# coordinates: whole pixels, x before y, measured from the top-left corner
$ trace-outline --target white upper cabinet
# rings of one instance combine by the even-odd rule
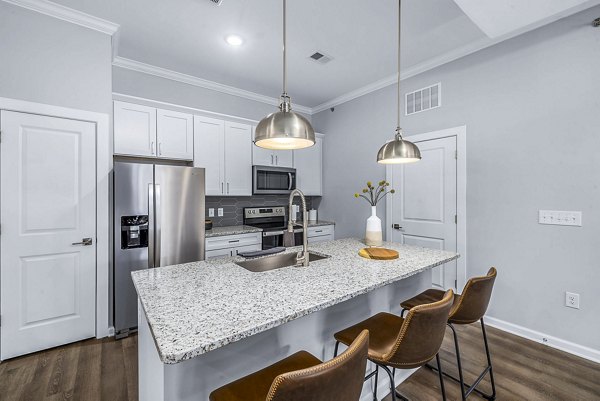
[[[151,107],[123,102],[114,101],[114,153],[121,155],[189,160],[193,160],[193,115],[172,111],[158,109]]]
[[[225,122],[225,173],[226,177],[225,182],[225,194],[233,196],[252,196],[252,130],[250,125],[229,122]]]
[[[153,157],[156,155],[156,109],[151,107],[114,101],[114,154]]]
[[[296,187],[302,191],[306,196],[322,196],[322,160],[323,138],[321,134],[316,134],[316,144],[312,147],[296,150],[294,152],[294,166],[296,170]]]
[[[224,164],[224,121],[200,116],[194,116],[194,167],[201,167],[205,169],[205,187],[207,196],[219,196],[224,194],[225,167]]]
[[[172,111],[157,109],[157,156],[172,159],[193,160],[194,155],[193,144],[193,116],[189,114]]]
[[[293,166],[293,151],[289,150],[278,150],[280,151],[275,151],[273,152],[275,157],[275,165],[279,167],[287,167],[292,168]]]
[[[289,150],[273,150],[262,148],[252,144],[252,164],[254,165],[271,166],[286,167],[293,168],[293,151]],[[256,127],[252,127],[253,132]]]
[[[205,168],[206,196],[250,196],[252,192],[252,161],[251,154],[252,138],[251,125],[234,123],[221,120],[198,116],[194,116],[194,166]]]

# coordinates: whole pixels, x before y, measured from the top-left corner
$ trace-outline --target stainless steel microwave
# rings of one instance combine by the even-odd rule
[[[292,168],[265,166],[253,166],[253,194],[289,194],[292,190],[296,188],[296,170]]]

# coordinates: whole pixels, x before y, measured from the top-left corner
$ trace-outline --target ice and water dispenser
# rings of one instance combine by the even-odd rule
[[[148,247],[148,215],[138,215],[134,216],[121,216],[121,249],[143,248]]]

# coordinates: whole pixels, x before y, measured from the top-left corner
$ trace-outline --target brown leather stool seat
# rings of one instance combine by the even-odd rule
[[[497,275],[497,271],[493,266],[485,276],[470,278],[461,295],[455,295],[452,308],[448,318],[448,325],[453,332],[459,378],[444,374],[452,379],[460,383],[462,400],[464,401],[473,390],[489,400],[494,400],[496,396],[495,385],[492,368],[491,358],[483,319],[490,301],[494,283]],[[469,324],[480,321],[488,365],[476,379],[473,385],[466,385],[464,381],[457,333],[453,325],[458,324]],[[401,303],[403,310],[402,315],[407,310],[442,299],[444,291],[433,289],[429,289]],[[491,380],[492,394],[486,394],[477,389],[477,386],[488,372]]]
[[[379,313],[367,319],[334,334],[336,341],[336,355],[339,343],[350,344],[362,330],[368,330],[370,335],[368,351],[368,359],[375,364],[376,368],[366,379],[375,376],[374,400],[376,398],[378,371],[380,367],[388,374],[390,381],[390,388],[393,400],[397,398],[406,399],[395,390],[394,371],[388,369],[411,369],[421,367],[435,357],[438,363],[440,384],[443,398],[445,401],[445,392],[438,353],[443,341],[447,319],[453,304],[454,294],[450,289],[436,302],[421,305],[412,309],[405,318],[388,313]]]
[[[209,401],[299,401],[303,400],[328,401],[336,399],[354,401],[358,401],[361,392],[366,364],[367,351],[369,336],[368,331],[363,331],[356,337],[356,341],[341,355],[325,363],[306,351],[301,351],[256,372],[232,382],[213,391],[210,395]]]

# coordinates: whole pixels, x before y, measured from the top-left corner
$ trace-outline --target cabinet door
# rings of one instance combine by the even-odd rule
[[[156,108],[115,101],[114,104],[114,154],[153,157],[156,155]]]
[[[316,142],[314,146],[307,148],[294,151],[294,167],[296,168],[297,178],[296,187],[302,191],[307,196],[322,196],[322,138],[316,136]]]
[[[263,148],[256,146],[253,142],[252,147],[252,164],[254,165],[267,166],[271,166],[275,164],[275,160],[274,155],[272,150]]]
[[[251,126],[244,124],[225,122],[225,141],[224,146],[225,152],[225,195],[238,196],[252,196],[252,137]]]
[[[279,167],[285,167],[292,168],[293,166],[293,151],[289,150],[280,150],[278,151],[273,151],[274,156],[275,160],[275,165]]]
[[[260,244],[256,244],[254,245],[250,245],[237,247],[233,249],[232,256],[237,256],[239,253],[250,252],[260,251],[262,249],[262,245]]]
[[[234,250],[234,248],[226,248],[228,249],[211,250],[207,250],[205,254],[205,259],[209,259],[221,257],[228,257],[233,256]]]
[[[188,160],[193,160],[194,155],[193,146],[193,115],[172,111],[157,109],[157,149],[158,157],[164,158]]]
[[[207,196],[219,196],[224,194],[224,121],[198,116],[194,116],[194,166],[205,168],[205,184]]]

